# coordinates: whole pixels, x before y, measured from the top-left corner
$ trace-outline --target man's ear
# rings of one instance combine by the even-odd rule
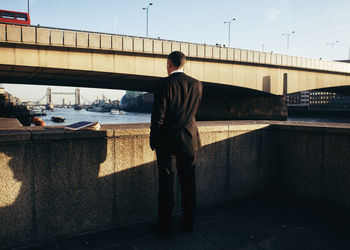
[[[173,67],[174,66],[171,60],[169,60],[169,67]]]

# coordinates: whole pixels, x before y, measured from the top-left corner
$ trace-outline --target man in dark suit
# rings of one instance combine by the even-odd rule
[[[166,237],[171,235],[171,220],[174,201],[173,187],[174,183],[174,169],[176,166],[181,190],[181,199],[183,215],[182,220],[183,229],[187,232],[193,232],[196,201],[195,160],[196,152],[200,146],[200,140],[196,123],[195,118],[202,96],[202,84],[198,80],[186,75],[183,71],[186,60],[185,55],[179,51],[175,51],[168,55],[167,64],[168,77],[161,79],[156,87],[153,109],[151,121],[150,146],[152,150],[156,149],[159,181],[158,206],[158,234]]]

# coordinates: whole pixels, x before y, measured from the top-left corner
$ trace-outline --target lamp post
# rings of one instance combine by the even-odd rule
[[[30,11],[29,4],[30,4],[29,1],[30,0],[27,1],[28,11],[28,15]]]
[[[338,39],[337,41],[330,42],[326,42],[328,43],[326,44],[331,46],[331,59],[332,61],[334,56],[333,53],[334,44],[339,43]]]
[[[226,21],[223,23],[228,24],[229,24],[228,35],[228,47],[230,47],[230,26],[231,22],[232,22],[237,19],[234,18],[230,21]]]
[[[287,36],[287,55],[289,51],[289,37],[290,35],[295,33],[295,31],[293,31],[289,33],[283,33],[282,36]]]
[[[142,9],[145,10],[146,10],[146,37],[148,37],[148,11],[149,7],[153,5],[153,3],[148,3],[150,4],[146,7]]]

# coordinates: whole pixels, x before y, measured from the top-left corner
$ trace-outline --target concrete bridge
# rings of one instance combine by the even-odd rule
[[[280,96],[284,94],[313,89],[325,89],[342,93],[350,93],[350,64],[337,62],[230,48],[174,41],[88,32],[29,26],[21,26],[0,24],[0,82],[72,86],[148,91],[152,91],[155,80],[166,75],[166,57],[171,51],[180,50],[188,56],[188,61],[185,71],[203,82],[206,89],[206,95],[217,99],[226,96],[243,98],[252,97],[273,95]],[[257,107],[266,106],[270,111],[273,101],[263,105],[258,101]],[[229,110],[236,109],[235,105],[230,104]],[[213,101],[208,101],[208,106],[212,106]],[[250,107],[253,101],[248,101]],[[237,102],[242,103],[242,99]]]

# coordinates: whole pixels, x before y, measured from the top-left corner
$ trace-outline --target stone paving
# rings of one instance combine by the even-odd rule
[[[269,198],[262,197],[249,200],[239,201],[223,206],[199,210],[197,214],[197,223],[194,233],[189,234],[181,231],[178,224],[179,216],[174,216],[173,234],[171,238],[161,238],[149,232],[151,221],[128,225],[110,230],[92,233],[71,238],[57,240],[41,245],[20,249],[33,250],[55,249],[80,250],[143,250],[150,249],[154,250],[201,249],[215,250],[220,249],[255,250],[333,250],[350,250],[350,213],[341,212],[307,202],[291,200],[284,198]]]

